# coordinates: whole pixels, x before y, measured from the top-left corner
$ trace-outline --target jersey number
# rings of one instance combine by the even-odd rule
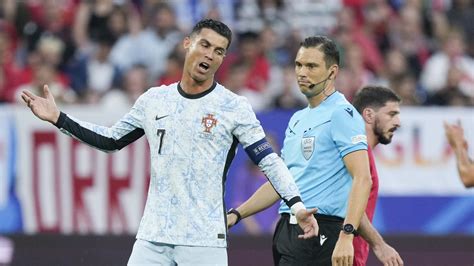
[[[157,132],[157,136],[161,139],[159,140],[160,144],[159,142],[159,147],[158,154],[161,154],[161,150],[163,142],[163,140],[165,133],[165,129],[158,129]]]

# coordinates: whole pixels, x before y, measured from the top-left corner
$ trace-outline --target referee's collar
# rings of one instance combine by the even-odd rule
[[[203,97],[211,92],[215,89],[217,84],[216,81],[214,81],[210,88],[200,93],[196,94],[189,94],[184,91],[181,86],[179,81],[177,86],[178,92],[184,97],[190,99],[197,99]]]

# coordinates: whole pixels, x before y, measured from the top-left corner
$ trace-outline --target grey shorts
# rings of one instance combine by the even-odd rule
[[[145,240],[137,239],[135,242],[132,252],[127,265],[133,266],[144,265],[152,265],[173,266],[177,265],[182,266],[189,265],[224,266],[228,265],[226,248],[212,247],[206,247],[186,246],[163,244],[165,243],[150,242]]]

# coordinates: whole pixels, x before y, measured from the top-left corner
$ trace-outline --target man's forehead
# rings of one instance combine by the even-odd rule
[[[302,63],[316,62],[319,63],[324,60],[324,55],[318,48],[314,47],[310,47],[308,48],[304,47],[300,47],[300,48],[297,53],[296,59],[295,60]]]
[[[387,101],[385,104],[381,109],[383,109],[387,111],[395,111],[400,112],[400,103],[397,101]]]
[[[227,38],[223,36],[211,29],[206,28],[202,28],[200,32],[191,37],[198,41],[203,40],[204,40],[212,44],[213,45],[221,47],[225,49],[227,46],[228,42]]]

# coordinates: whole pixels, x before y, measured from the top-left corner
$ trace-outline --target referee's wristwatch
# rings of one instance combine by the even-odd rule
[[[354,236],[358,236],[359,234],[352,224],[344,224],[341,230],[346,234],[353,234]]]
[[[236,225],[242,218],[241,214],[240,214],[236,209],[232,208],[228,210],[227,214],[232,214],[236,215],[237,219],[234,225]]]

